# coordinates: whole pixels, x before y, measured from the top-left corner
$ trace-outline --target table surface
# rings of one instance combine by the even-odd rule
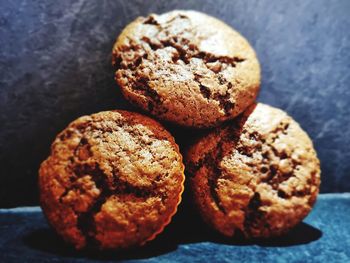
[[[20,0],[2,0],[0,16],[0,187],[0,207],[31,205],[37,204],[37,173],[40,162],[46,158],[55,135],[76,118],[82,115],[114,108],[135,110],[123,98],[113,78],[113,69],[111,65],[111,50],[116,37],[126,25],[138,16],[152,12],[161,13],[174,9],[195,9],[217,17],[235,28],[245,36],[256,50],[262,69],[262,82],[259,101],[284,109],[300,123],[314,141],[323,168],[321,192],[350,192],[350,186],[350,120],[350,29],[350,0],[304,0],[287,1],[273,0],[188,0],[184,1],[178,0],[105,0],[101,1],[81,0],[50,0],[42,1]],[[169,127],[182,148],[189,144],[195,133]]]
[[[324,194],[320,195],[312,213],[299,225],[286,236],[269,241],[259,240],[248,242],[225,239],[210,231],[194,216],[190,218],[183,216],[186,212],[182,206],[172,222],[158,238],[141,248],[126,252],[110,252],[106,253],[76,252],[62,242],[48,226],[39,207],[23,207],[12,209],[0,209],[0,262],[30,262],[34,263],[47,262],[114,262],[119,260],[129,262],[264,262],[350,262],[350,194]]]

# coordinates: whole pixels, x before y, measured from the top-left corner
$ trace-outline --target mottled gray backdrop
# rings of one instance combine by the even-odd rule
[[[313,139],[322,163],[322,192],[337,192],[350,191],[350,106],[350,1],[306,0],[292,1],[270,0],[230,1],[226,0],[204,1],[140,1],[92,0],[66,1],[0,0],[0,179],[0,207],[37,204],[37,172],[40,162],[49,154],[49,147],[56,134],[78,116],[103,110],[119,108],[130,109],[130,105],[124,101],[113,79],[113,71],[111,65],[111,48],[116,37],[125,25],[136,17],[151,12],[162,12],[178,8],[199,10],[220,18],[237,29],[249,40],[256,50],[262,66],[262,87],[259,100],[284,109],[297,120]],[[180,144],[185,145],[194,131],[182,131],[172,128]]]

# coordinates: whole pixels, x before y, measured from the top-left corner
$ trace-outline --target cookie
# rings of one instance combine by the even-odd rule
[[[186,159],[194,201],[198,208],[202,217],[208,224],[225,236],[243,235],[247,238],[266,238],[283,234],[300,222],[310,212],[318,194],[320,182],[320,165],[311,141],[309,137],[293,119],[281,110],[260,103],[251,106],[239,117],[235,121],[217,129],[197,141],[188,151]]]
[[[41,165],[39,174],[40,199],[42,208],[49,222],[60,236],[77,249],[85,248],[114,249],[120,249],[141,245],[155,237],[170,221],[176,210],[181,198],[184,180],[182,158],[173,137],[157,122],[140,114],[124,111],[107,111],[79,118],[73,122],[57,136],[51,147],[51,154]]]
[[[152,14],[146,17],[139,17],[125,28],[118,38],[113,48],[113,63],[116,68],[115,78],[127,100],[147,111],[160,119],[169,121],[183,126],[194,127],[208,127],[215,126],[226,120],[234,118],[248,106],[254,102],[260,86],[260,67],[254,51],[245,38],[220,20],[195,11],[174,11],[160,15]]]

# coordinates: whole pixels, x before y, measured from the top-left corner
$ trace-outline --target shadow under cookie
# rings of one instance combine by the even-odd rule
[[[142,247],[121,251],[116,251],[110,250],[108,251],[87,250],[77,251],[73,248],[65,243],[51,228],[41,228],[28,233],[23,239],[23,243],[31,249],[37,250],[61,257],[74,258],[87,258],[101,260],[115,260],[138,259],[145,259],[158,256],[176,250],[177,246],[173,243],[169,243],[156,240],[149,243]]]

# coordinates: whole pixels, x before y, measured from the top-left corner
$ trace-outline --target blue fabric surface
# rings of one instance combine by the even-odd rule
[[[142,248],[126,252],[110,252],[106,253],[76,252],[63,243],[48,226],[39,207],[30,208],[0,209],[0,262],[31,262],[35,263],[46,262],[113,262],[120,260],[131,262],[289,262],[350,262],[350,193],[348,194],[325,194],[320,196],[312,213],[299,225],[286,236],[271,240],[257,240],[250,242],[245,242],[225,239],[213,233],[204,226],[195,215],[188,217],[189,213],[181,209],[172,222],[158,238]]]

